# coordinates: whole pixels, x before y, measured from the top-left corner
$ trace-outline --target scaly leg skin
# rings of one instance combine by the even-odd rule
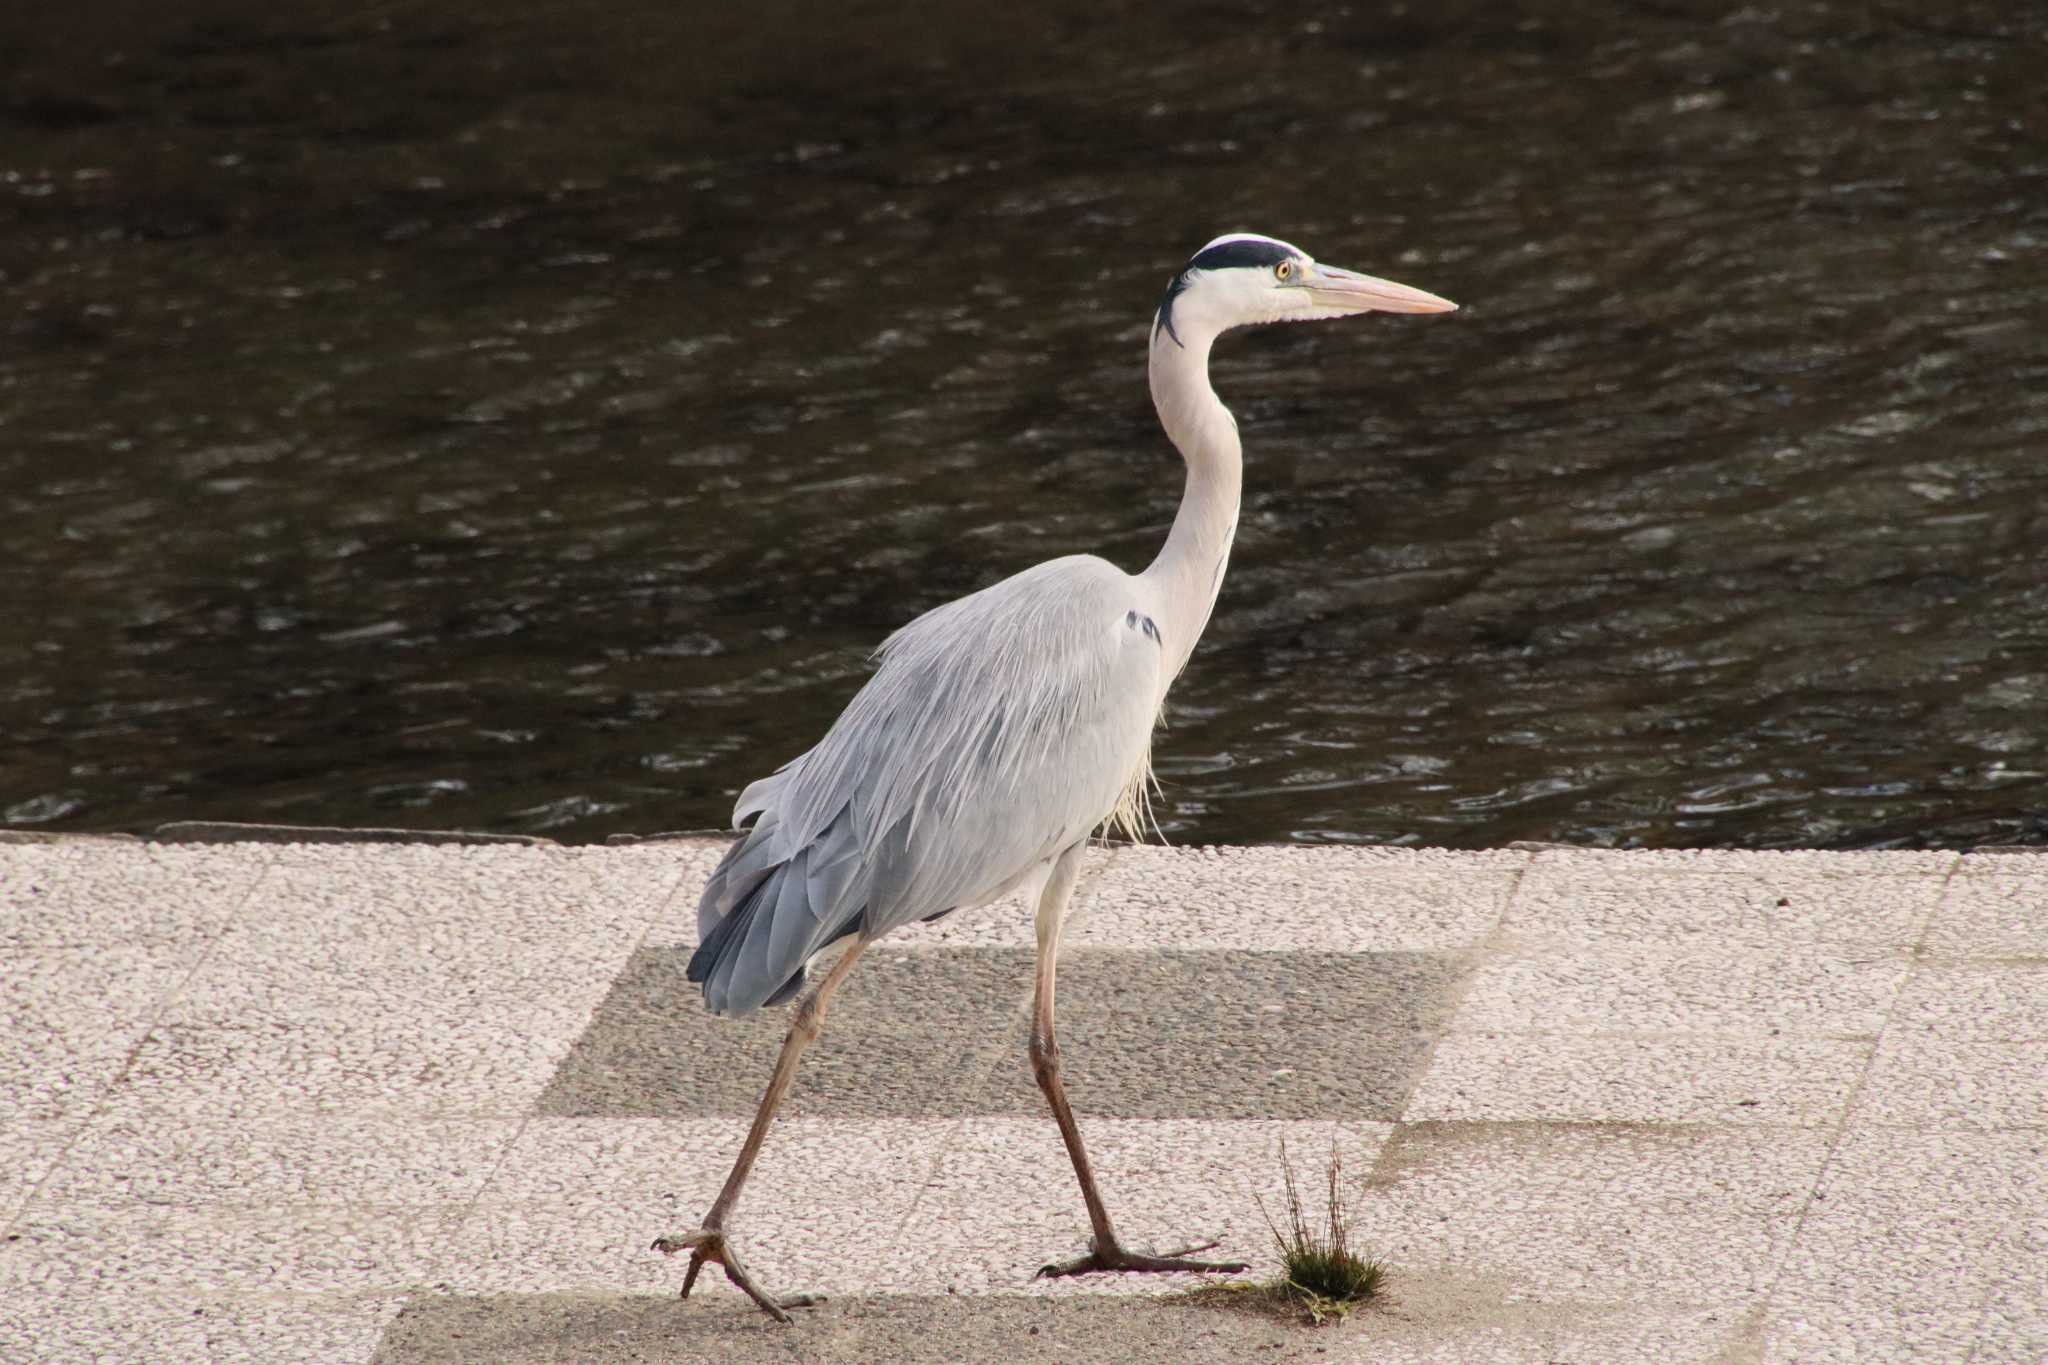
[[[823,979],[798,1006],[769,1083],[733,1169],[701,1226],[691,1233],[658,1237],[651,1246],[669,1256],[688,1248],[692,1254],[680,1296],[687,1299],[704,1264],[713,1260],[721,1265],[728,1279],[780,1323],[791,1322],[787,1308],[810,1306],[826,1301],[822,1295],[804,1294],[778,1299],[761,1290],[741,1263],[724,1228],[725,1221],[737,1201],[774,1116],[793,1079],[801,1054],[822,1030],[826,1003],[866,946],[865,939],[857,938]]]
[[[1194,1261],[1191,1255],[1220,1245],[1213,1240],[1161,1255],[1124,1250],[1112,1227],[1059,1075],[1059,1051],[1054,1028],[1055,981],[1059,939],[1066,907],[1078,870],[1081,845],[1063,853],[1042,893],[1037,916],[1038,958],[1029,1054],[1037,1080],[1055,1117],[1077,1178],[1093,1231],[1088,1255],[1042,1266],[1036,1277],[1053,1278],[1100,1272],[1243,1272],[1247,1263]]]
[[[670,1256],[687,1248],[692,1254],[680,1296],[687,1299],[705,1262],[718,1262],[730,1282],[747,1294],[777,1322],[788,1323],[792,1320],[786,1309],[815,1306],[826,1301],[825,1295],[803,1294],[779,1298],[768,1295],[752,1278],[739,1259],[726,1234],[721,1229],[701,1228],[693,1233],[658,1237],[652,1248]]]

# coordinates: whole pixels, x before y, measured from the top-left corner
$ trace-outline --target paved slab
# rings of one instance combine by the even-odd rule
[[[702,1214],[738,1145],[784,1021],[710,1019],[682,976],[714,840],[586,849],[495,843],[236,840],[218,829],[204,842],[0,840],[0,1360],[269,1362],[910,1360],[2030,1362],[2048,1353],[2048,855],[1259,849],[1098,851],[1084,877],[1060,980],[1069,1083],[1115,1216],[1136,1242],[1209,1235],[1268,1275],[1282,1142],[1300,1166],[1342,1154],[1361,1239],[1392,1266],[1385,1304],[1318,1330],[1179,1298],[1190,1278],[1040,1283],[1037,1264],[1079,1250],[1086,1228],[1063,1152],[1022,1059],[1032,930],[1028,908],[1010,902],[888,939],[852,977],[740,1207],[739,1237],[768,1284],[833,1296],[790,1329],[769,1324],[721,1280],[678,1303],[679,1267],[647,1246]]]

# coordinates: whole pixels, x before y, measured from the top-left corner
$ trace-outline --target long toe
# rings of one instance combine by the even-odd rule
[[[783,1323],[792,1321],[786,1309],[815,1306],[827,1300],[822,1294],[801,1294],[784,1297],[772,1296],[760,1287],[743,1265],[729,1239],[722,1230],[701,1228],[690,1233],[656,1238],[652,1248],[670,1256],[686,1249],[692,1254],[679,1297],[688,1298],[703,1265],[710,1261],[719,1264],[729,1281],[748,1295],[770,1316]]]
[[[1191,1259],[1193,1254],[1211,1249],[1220,1243],[1212,1240],[1164,1254],[1125,1250],[1119,1243],[1095,1248],[1085,1255],[1065,1261],[1048,1263],[1037,1272],[1039,1277],[1056,1278],[1107,1272],[1151,1272],[1239,1273],[1247,1269],[1247,1262],[1219,1262]]]

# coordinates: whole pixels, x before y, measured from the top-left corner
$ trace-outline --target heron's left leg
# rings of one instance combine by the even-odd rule
[[[1062,854],[1042,892],[1037,914],[1038,951],[1030,1054],[1036,1078],[1051,1107],[1081,1187],[1093,1233],[1090,1254],[1075,1259],[1043,1265],[1037,1275],[1044,1277],[1068,1276],[1101,1271],[1244,1271],[1245,1263],[1196,1261],[1186,1258],[1219,1244],[1213,1240],[1158,1256],[1126,1250],[1118,1240],[1098,1190],[1074,1115],[1067,1101],[1059,1075],[1059,1051],[1054,1031],[1054,1000],[1058,942],[1085,845],[1076,845]]]
[[[688,1248],[691,1258],[680,1295],[687,1299],[703,1265],[710,1260],[720,1264],[728,1279],[778,1321],[790,1322],[787,1308],[813,1305],[823,1300],[820,1296],[800,1295],[779,1299],[769,1296],[753,1280],[731,1246],[724,1224],[749,1175],[777,1109],[792,1082],[802,1053],[822,1031],[826,1004],[867,944],[866,937],[857,937],[819,984],[804,997],[796,1010],[769,1083],[747,1137],[724,1186],[697,1231],[658,1238],[652,1248],[670,1255]]]

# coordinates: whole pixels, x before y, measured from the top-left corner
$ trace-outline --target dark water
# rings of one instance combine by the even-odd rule
[[[1216,377],[1247,438],[1247,502],[1232,576],[1157,750],[1174,839],[1841,847],[2048,841],[2048,84],[2039,6],[1274,5],[545,4],[80,4],[0,17],[0,486],[8,536],[0,646],[0,816],[14,826],[113,830],[200,816],[602,834],[721,823],[737,787],[808,745],[860,682],[866,648],[914,613],[1048,556],[1088,549],[1141,568],[1170,521],[1180,477],[1144,395],[1144,326],[1169,269],[1215,232],[1248,227],[1460,300],[1458,315],[1266,330],[1224,342]]]

